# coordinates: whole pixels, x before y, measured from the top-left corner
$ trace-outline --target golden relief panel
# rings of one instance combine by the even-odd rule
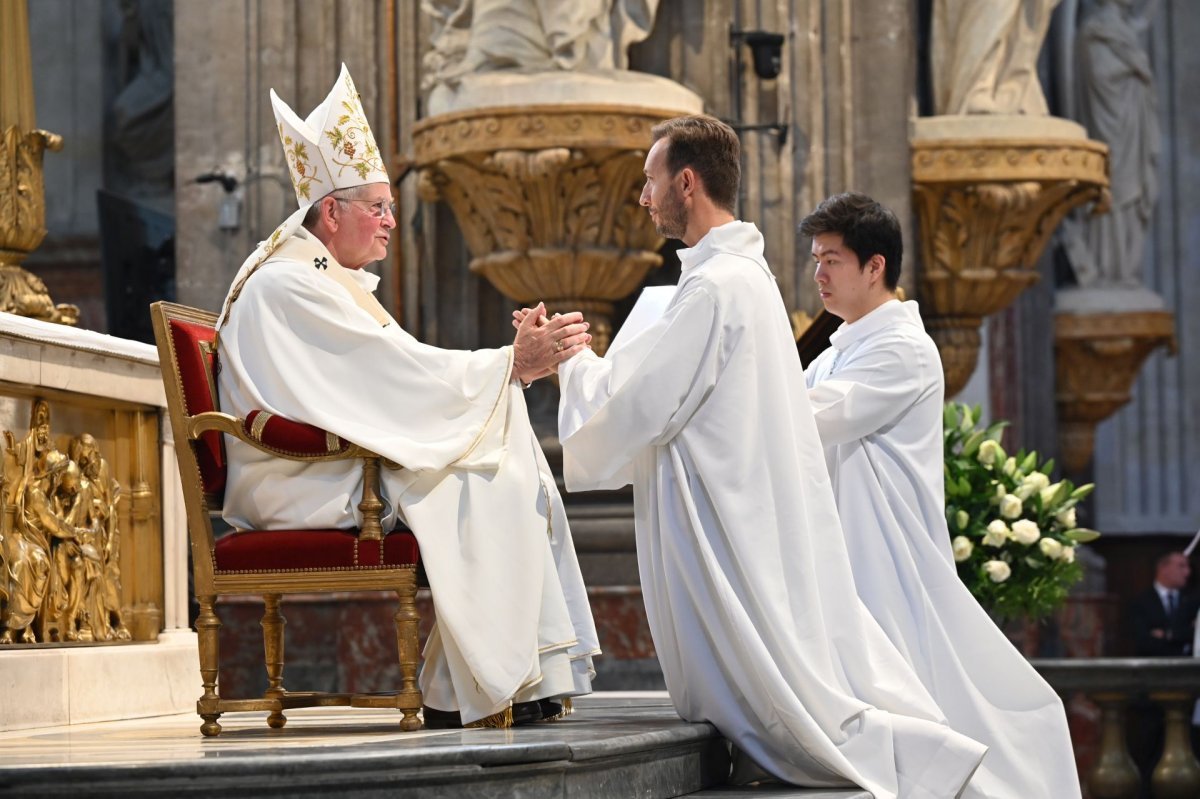
[[[4,429],[0,463],[0,645],[143,640],[156,638],[162,617],[154,602],[138,607],[122,583],[122,564],[138,560],[121,551],[129,530],[143,538],[147,531],[132,529],[146,526],[157,514],[144,511],[154,492],[144,481],[135,481],[128,497],[103,451],[122,448],[111,439],[115,428],[134,435],[120,437],[133,446],[135,463],[141,460],[139,451],[144,413],[63,408],[69,421],[77,422],[81,416],[110,420],[103,434],[55,435],[50,405],[45,399],[4,397],[0,423],[11,429],[16,413],[28,406],[28,431]]]

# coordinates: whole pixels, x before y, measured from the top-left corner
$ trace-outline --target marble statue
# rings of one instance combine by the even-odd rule
[[[932,74],[936,115],[966,115],[979,114],[1047,116],[1048,108],[1037,74],[1038,55],[1049,26],[1051,15],[1059,0],[934,0],[932,28]]]
[[[574,0],[565,3],[554,0],[422,0],[422,9],[434,21],[433,48],[424,61],[425,89],[441,83],[452,83],[468,74],[497,71],[592,71],[628,68],[627,47],[649,36],[659,0]]]
[[[1064,233],[1065,249],[1081,288],[1123,287],[1141,289],[1146,234],[1158,193],[1157,175],[1160,135],[1151,62],[1139,39],[1148,26],[1152,3],[1135,15],[1132,0],[1100,0],[1081,25],[1075,42],[1079,115],[1090,136],[1109,146],[1111,206],[1109,214],[1073,220]]]

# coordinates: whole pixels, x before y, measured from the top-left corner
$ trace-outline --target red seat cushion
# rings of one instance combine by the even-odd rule
[[[169,322],[176,367],[181,381],[185,415],[191,415],[218,410],[217,389],[215,382],[216,354],[213,344],[216,334],[212,326],[173,319]],[[219,504],[224,490],[226,478],[226,465],[222,436],[218,431],[207,431],[191,444],[199,466],[204,493]]]
[[[288,455],[310,456],[329,455],[343,452],[349,448],[349,442],[316,426],[298,422],[261,410],[252,410],[243,421],[243,429],[248,436],[267,447]]]
[[[321,570],[340,569],[373,569],[412,565],[418,563],[419,551],[415,537],[409,530],[397,530],[385,536],[381,550],[379,541],[358,541],[358,530],[273,530],[269,531],[245,531],[232,533],[217,540],[214,549],[215,566],[218,572]]]

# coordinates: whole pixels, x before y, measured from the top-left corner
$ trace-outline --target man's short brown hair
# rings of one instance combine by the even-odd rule
[[[653,142],[666,137],[669,141],[666,164],[672,177],[688,166],[698,175],[708,196],[716,205],[730,213],[735,213],[740,176],[740,143],[736,134],[730,126],[711,116],[696,115],[673,118],[657,125],[652,129]]]

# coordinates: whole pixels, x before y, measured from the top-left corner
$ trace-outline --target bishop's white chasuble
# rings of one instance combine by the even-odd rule
[[[219,335],[221,409],[241,417],[256,408],[321,427],[402,466],[380,471],[385,531],[402,519],[415,533],[432,590],[438,625],[428,644],[420,682],[427,706],[460,711],[466,723],[503,710],[512,702],[589,692],[592,655],[599,653],[597,638],[561,499],[530,424],[521,389],[511,378],[512,347],[477,351],[444,350],[420,343],[396,324],[371,294],[379,278],[367,272],[342,268],[316,238],[301,228],[259,265],[249,260],[234,284],[241,287]],[[227,438],[228,474],[224,516],[239,529],[348,528],[360,524],[361,465],[354,462],[306,463],[281,460]]]

